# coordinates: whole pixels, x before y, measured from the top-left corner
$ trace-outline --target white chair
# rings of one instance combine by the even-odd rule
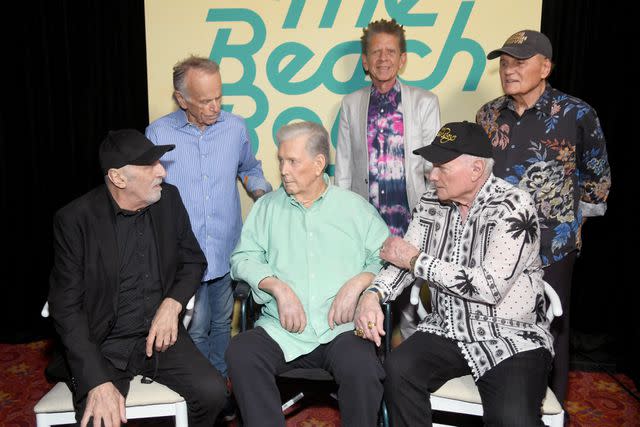
[[[175,417],[175,427],[188,427],[187,405],[184,398],[164,385],[154,382],[147,384],[141,382],[142,376],[136,376],[131,380],[129,392],[126,401],[126,415],[127,419],[164,417],[170,416]],[[41,398],[34,408],[36,419],[37,427],[45,427],[63,424],[71,424],[76,422],[71,393],[66,384],[59,382],[47,393]],[[194,296],[188,302],[183,320],[183,324],[187,327],[193,315]],[[49,317],[48,303],[45,304],[41,312],[42,317]]]
[[[430,395],[431,410],[479,416],[483,416],[483,409],[479,392],[471,375],[451,379]],[[542,406],[542,419],[545,425],[552,427],[564,427],[564,410],[551,389],[547,388],[546,396]],[[550,303],[547,312],[547,317],[550,321],[555,317],[562,315],[562,308],[560,300],[557,294],[549,284],[545,283],[545,293]],[[420,318],[424,318],[427,314],[420,298],[420,286],[413,286],[410,295],[410,302],[417,306],[417,311]],[[433,426],[443,427],[448,425],[434,423]]]

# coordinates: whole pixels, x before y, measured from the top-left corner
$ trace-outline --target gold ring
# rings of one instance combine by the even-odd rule
[[[360,328],[356,328],[354,331],[354,334],[359,337],[364,337],[364,330]]]
[[[369,321],[367,324],[368,329],[374,329],[372,328],[376,326],[377,325],[373,322]]]

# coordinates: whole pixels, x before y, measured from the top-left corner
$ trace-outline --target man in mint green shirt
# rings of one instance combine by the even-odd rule
[[[377,358],[374,344],[354,335],[353,315],[359,297],[383,265],[379,257],[380,247],[388,235],[388,228],[375,209],[362,197],[350,191],[333,186],[324,172],[329,160],[329,143],[327,131],[321,125],[310,122],[301,122],[285,126],[278,131],[278,155],[282,186],[276,191],[264,196],[255,203],[244,225],[239,244],[231,255],[231,274],[234,279],[249,282],[254,300],[264,307],[254,329],[234,337],[227,351],[226,358],[233,387],[246,426],[285,426],[275,376],[295,368],[323,368],[332,373],[339,385],[338,394],[342,423],[346,426],[374,426],[381,400],[384,372]]]

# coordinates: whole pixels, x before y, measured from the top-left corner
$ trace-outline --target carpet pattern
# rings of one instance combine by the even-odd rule
[[[0,427],[26,427],[35,426],[33,407],[37,402],[52,386],[45,380],[43,372],[51,351],[51,343],[47,341],[39,341],[27,344],[0,344]],[[565,406],[570,415],[570,427],[640,427],[640,403],[636,400],[606,373],[574,371],[570,372],[569,393]],[[330,398],[319,398],[314,400],[306,398],[289,410],[287,418],[287,427],[337,427],[341,425],[336,403]],[[169,422],[155,422],[131,421],[128,426],[144,426],[173,425]],[[615,377],[629,389],[638,394],[632,381],[623,374]],[[225,427],[233,427],[236,422],[231,422]]]

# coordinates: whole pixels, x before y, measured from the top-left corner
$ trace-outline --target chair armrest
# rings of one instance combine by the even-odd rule
[[[390,301],[386,303],[382,304],[382,308],[384,315],[384,326],[385,334],[383,338],[383,354],[385,359],[389,354],[391,350],[391,340],[393,332],[392,329],[392,313]]]
[[[41,317],[46,318],[50,317],[49,316],[49,308],[48,301],[46,301],[41,311]]]
[[[240,332],[244,332],[248,329],[249,319],[250,316],[255,317],[254,308],[255,310],[254,304],[252,304],[251,291],[250,285],[244,281],[235,281],[234,291],[233,292],[235,300],[239,301],[240,305]]]
[[[188,328],[193,316],[195,301],[195,295],[188,300],[185,310],[185,313],[183,319],[183,324],[186,330],[187,327]]]
[[[563,312],[562,305],[559,296],[549,283],[545,282],[544,291],[549,301],[549,306],[546,314],[550,322],[556,317],[562,316]]]
[[[245,300],[249,298],[251,292],[251,288],[249,284],[244,281],[237,281],[235,282],[234,293],[234,298],[240,300]]]

